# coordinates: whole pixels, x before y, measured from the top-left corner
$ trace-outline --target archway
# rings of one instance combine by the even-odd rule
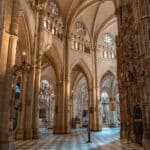
[[[90,118],[90,110],[89,112],[91,97],[91,93],[89,92],[92,85],[89,83],[91,83],[90,72],[88,69],[88,68],[84,62],[85,61],[79,61],[75,64],[74,64],[71,70],[71,84],[70,88],[71,94],[71,112],[72,112],[70,116],[72,121],[71,126],[72,128],[76,128],[89,127],[90,123],[91,125]]]
[[[89,118],[88,111],[88,91],[87,82],[84,76],[82,76],[82,78],[78,80],[75,86],[72,91],[72,102],[73,100],[72,105],[72,128],[76,128],[87,127],[88,125]]]
[[[143,133],[143,122],[142,117],[143,119],[142,115],[142,111],[141,107],[137,104],[134,108],[134,113],[133,111],[134,117],[134,126],[135,140],[136,143],[142,145]]]
[[[54,116],[55,100],[55,94],[54,90],[55,90],[53,86],[46,80],[41,80],[40,88],[39,99],[39,128],[41,129],[40,131],[42,131],[42,129],[46,129],[44,128],[51,129],[52,129],[54,125]]]
[[[56,55],[54,54],[50,54],[50,52],[53,48],[50,49],[43,54],[42,61],[42,66],[40,83],[39,96],[39,124],[40,132],[42,132],[48,129],[54,129],[56,117],[56,112],[55,110],[57,102],[58,95],[57,90],[58,92],[56,84],[58,83],[60,79],[60,75],[59,72],[61,72],[61,69],[59,68],[60,64],[60,62],[58,66],[57,63],[58,63],[57,59],[56,61],[54,60],[52,55]]]
[[[100,85],[101,104],[101,116],[102,116],[100,120],[102,120],[102,126],[105,127],[119,127],[120,125],[120,110],[119,99],[119,95],[118,91],[117,82],[114,76],[111,72],[108,72],[104,74],[101,80]]]

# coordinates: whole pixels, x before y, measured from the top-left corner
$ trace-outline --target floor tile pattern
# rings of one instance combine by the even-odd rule
[[[119,140],[119,128],[104,128],[102,132],[91,132],[91,143],[87,143],[88,137],[87,130],[85,129],[76,129],[72,130],[72,134],[68,135],[53,135],[51,130],[41,130],[41,136],[39,140],[32,140],[20,141],[16,141],[15,144],[16,150],[143,150],[143,148],[137,145],[133,144],[127,144],[127,142]]]

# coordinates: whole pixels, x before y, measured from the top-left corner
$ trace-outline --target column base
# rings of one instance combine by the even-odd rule
[[[98,127],[92,128],[91,126],[91,131],[95,132],[102,131],[102,128],[100,126]]]
[[[126,133],[125,129],[124,129],[120,131],[120,135],[121,139],[127,139]]]
[[[33,129],[33,139],[39,139],[40,137],[39,128],[35,129]]]
[[[72,132],[62,132],[54,131],[53,134],[70,134]]]
[[[16,129],[16,131],[15,136],[16,140],[20,140],[24,139],[24,129]]]
[[[54,134],[70,134],[71,132],[70,126],[69,128],[65,127],[67,128],[63,128],[60,126],[56,126],[58,127],[54,126],[53,131]]]
[[[26,128],[24,134],[24,138],[25,140],[30,139],[34,138],[33,137],[33,132],[32,128]]]
[[[144,132],[143,142],[144,150],[149,150],[150,146],[150,129],[146,129]]]
[[[68,131],[62,131],[54,129],[53,134],[70,134],[72,132]]]

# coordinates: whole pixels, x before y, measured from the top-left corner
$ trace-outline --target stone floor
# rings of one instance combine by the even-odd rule
[[[88,137],[87,130],[85,129],[72,130],[72,134],[68,135],[53,135],[51,130],[49,131],[43,129],[42,131],[41,129],[41,138],[38,140],[15,141],[16,150],[143,150],[143,148],[138,146],[134,144],[126,144],[128,143],[124,141],[124,142],[119,140],[119,128],[104,128],[102,132],[93,132],[91,133],[91,137],[92,143],[87,143]]]

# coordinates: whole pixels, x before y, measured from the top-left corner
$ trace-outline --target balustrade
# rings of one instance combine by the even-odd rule
[[[111,59],[116,59],[115,53],[112,51],[107,51],[103,50],[102,52],[101,50],[101,58],[104,59],[108,59],[113,60]]]
[[[59,39],[62,41],[63,41],[63,26],[56,18],[52,17],[50,17],[46,18],[43,22],[43,28]]]
[[[109,60],[107,59],[111,60],[115,60],[116,58],[116,52],[115,48],[117,47],[113,46],[110,46],[103,44],[99,44],[97,47],[101,54],[101,58],[104,59],[105,59]]]
[[[82,39],[81,38],[76,36],[77,35],[72,35],[71,42],[71,48],[80,52],[81,52],[85,53],[90,54],[91,45],[89,41]]]

